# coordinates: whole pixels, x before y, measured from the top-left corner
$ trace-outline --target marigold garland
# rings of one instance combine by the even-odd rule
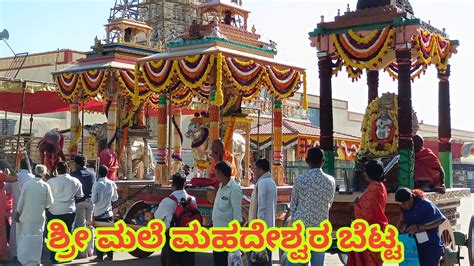
[[[64,73],[55,76],[56,86],[57,84],[58,89],[57,91],[62,98],[68,101],[74,99],[78,92],[78,89],[81,85],[82,81],[80,77],[80,74],[76,73]]]
[[[361,69],[351,68],[353,67],[347,66],[346,67],[346,72],[348,73],[348,77],[352,79],[353,82],[359,80],[363,73]]]
[[[378,97],[370,103],[366,110],[363,121],[362,126],[362,138],[361,142],[360,149],[357,153],[357,158],[360,159],[362,155],[368,154],[379,157],[390,155],[396,153],[398,146],[399,141],[398,132],[398,112],[397,114],[398,106],[398,98],[396,95],[394,98],[394,108],[388,112],[388,114],[394,125],[396,131],[394,135],[392,143],[387,143],[383,145],[383,150],[378,150],[380,145],[376,141],[372,140],[371,134],[373,121],[375,121],[379,115],[380,98]]]
[[[415,48],[417,51],[418,61],[426,65],[435,64],[436,68],[440,71],[446,70],[451,53],[451,43],[442,36],[438,34],[432,34],[427,30],[423,29],[419,29],[418,34],[414,36],[413,40]],[[445,46],[442,49],[442,43]]]
[[[373,30],[369,35],[365,37],[361,37],[356,34],[352,29],[349,29],[348,32],[349,36],[355,40],[360,43],[366,44],[372,41],[374,38],[379,32],[379,30]]]
[[[77,150],[78,144],[82,134],[82,125],[80,121],[79,120],[79,124],[75,127],[76,131],[77,132],[75,137],[72,141],[69,146],[68,151],[70,154],[75,150]]]
[[[264,86],[278,98],[286,98],[292,95],[299,87],[302,82],[301,77],[305,71],[299,71],[292,68],[279,68],[272,66],[263,66],[259,65],[253,60],[244,60],[237,58],[226,57],[221,53],[214,55],[208,55],[204,54],[193,56],[189,56],[182,59],[171,59],[156,61],[152,61],[143,63],[143,69],[140,71],[146,84],[148,85],[150,92],[160,93],[178,83],[179,81],[185,87],[190,90],[195,97],[202,101],[207,101],[209,96],[209,92],[203,89],[203,85],[209,78],[211,70],[216,63],[216,96],[214,100],[216,105],[221,106],[224,102],[224,95],[222,86],[224,77],[230,82],[239,94],[241,94],[244,101],[248,101],[254,98]],[[146,93],[142,93],[137,97],[137,92],[134,92],[135,102],[139,99],[142,101],[150,95]]]
[[[216,86],[215,103],[217,106],[221,106],[223,104],[224,100],[224,95],[222,89],[222,73],[223,55],[220,53],[218,53],[217,56],[216,69],[217,67]]]
[[[267,88],[269,88],[271,93],[273,93],[277,98],[282,99],[287,98],[294,94],[294,93],[299,86],[300,82],[301,73],[293,69],[293,74],[287,79],[290,79],[286,82],[278,80],[273,71],[272,67],[267,67],[266,73],[268,74],[264,76],[264,81],[266,82]],[[276,84],[280,84],[280,87],[284,87],[284,90],[280,90],[274,85],[272,81],[279,82]]]
[[[257,69],[254,71],[260,71],[254,79],[251,84],[245,85],[241,84],[235,77],[234,79],[233,73],[238,76],[238,74],[233,72],[229,67],[227,61],[230,59],[225,59],[222,64],[224,72],[223,72],[227,80],[231,82],[236,89],[243,94],[245,94],[243,98],[244,101],[248,101],[253,99],[256,95],[260,93],[262,87],[261,82],[262,84],[262,78],[266,73],[264,66],[256,66]],[[243,62],[239,60],[235,60],[238,64],[243,63],[242,67],[243,65],[252,66],[249,64],[245,64],[248,62]],[[252,62],[254,60],[249,60]]]
[[[185,67],[181,68],[179,60],[180,59],[174,60],[174,69],[177,74],[179,78],[179,81],[185,85],[187,87],[191,89],[195,89],[201,87],[207,80],[214,64],[215,56],[213,55],[201,55],[201,62],[198,64],[202,64],[205,60],[209,59],[208,64],[202,66],[204,69],[204,71],[199,71],[199,73],[191,73],[197,75],[197,79],[191,82],[183,75],[186,71]],[[184,62],[183,63],[187,62],[186,61],[186,57]],[[172,76],[174,75],[169,75]]]
[[[154,92],[159,93],[164,92],[167,88],[171,86],[173,82],[172,79],[174,77],[173,73],[175,73],[175,61],[171,60],[159,60],[162,61],[166,61],[162,63],[165,65],[161,67],[167,67],[166,64],[172,64],[168,66],[169,68],[167,72],[162,75],[165,76],[161,79],[164,80],[164,81],[157,84],[153,79],[152,75],[150,74],[154,71],[151,69],[152,63],[152,61],[148,61],[143,64],[144,65],[140,65],[143,69],[141,73],[149,89]]]
[[[333,67],[332,73],[336,78],[338,74],[341,71],[344,64],[340,57],[338,56],[334,56],[336,57],[331,57],[332,63],[332,69]]]
[[[247,67],[253,65],[254,63],[254,61],[253,60],[249,60],[245,62],[240,60],[236,58],[233,58],[233,60],[235,60],[239,65]]]
[[[307,90],[307,83],[306,74],[307,73],[303,72],[303,102],[302,106],[304,110],[307,110],[308,108]]]
[[[138,105],[140,101],[139,92],[139,82],[140,68],[139,64],[135,64],[134,73],[134,94],[132,98],[132,101],[133,105]]]
[[[339,40],[338,35],[335,34],[331,36],[332,40],[337,52],[343,60],[345,65],[352,67],[356,69],[364,69],[373,67],[378,65],[387,52],[389,46],[393,38],[395,31],[393,28],[387,29],[386,27],[385,31],[389,30],[387,34],[381,35],[380,39],[376,42],[378,45],[373,44],[375,47],[359,55],[368,60],[366,61],[360,61],[361,58],[356,58],[355,54],[354,56],[355,51],[350,51],[346,52],[342,47],[342,45]]]
[[[201,54],[197,54],[193,56],[187,56],[186,55],[185,60],[191,63],[195,63],[196,62],[200,59],[201,59]]]
[[[414,82],[416,78],[420,78],[421,74],[424,74],[426,71],[427,65],[425,65],[417,61],[411,65],[411,70],[410,68],[411,76],[411,81]],[[394,80],[398,80],[398,73],[396,69],[396,63],[393,63],[385,68],[384,67],[384,72],[387,72],[390,77]]]
[[[109,76],[109,71],[105,70],[87,70],[80,74],[82,89],[82,94],[90,97],[94,97],[101,93],[104,97],[103,89]],[[77,86],[76,89],[80,89]]]

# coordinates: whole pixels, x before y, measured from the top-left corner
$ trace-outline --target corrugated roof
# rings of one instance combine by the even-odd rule
[[[320,128],[314,125],[309,122],[301,122],[284,119],[283,122],[282,131],[284,135],[291,134],[296,134],[312,136],[320,136]],[[256,126],[251,129],[251,134],[254,135],[258,134],[265,135],[272,134],[273,130],[272,126],[272,122],[265,123],[267,124],[260,125],[260,129]],[[346,139],[359,140],[361,138],[347,134],[336,132],[334,132],[334,137],[337,138]]]

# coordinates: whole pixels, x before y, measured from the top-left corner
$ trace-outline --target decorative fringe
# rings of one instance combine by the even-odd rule
[[[132,101],[133,105],[137,106],[138,105],[140,101],[139,92],[139,64],[137,63],[135,64],[134,73],[134,94],[132,98]]]
[[[75,138],[70,144],[68,150],[69,153],[72,153],[73,150],[76,150],[77,152],[78,143],[81,137],[82,133],[82,125],[80,121],[77,127],[77,133]]]
[[[222,66],[223,56],[220,52],[217,56],[217,62],[216,67],[217,69],[216,86],[215,105],[219,106],[223,106],[222,105],[224,101],[224,95],[222,89]]]
[[[307,89],[307,85],[306,72],[303,72],[303,102],[302,106],[304,110],[307,110],[308,108],[308,104]]]

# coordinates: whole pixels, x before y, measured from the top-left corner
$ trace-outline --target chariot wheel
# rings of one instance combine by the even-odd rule
[[[139,212],[148,208],[150,206],[149,205],[142,201],[138,201],[133,204],[130,207],[125,214],[123,219],[126,224],[137,224],[135,219],[138,213]],[[140,249],[136,249],[133,251],[129,252],[129,254],[137,258],[145,258],[150,256],[154,252],[147,252]]]
[[[469,261],[469,265],[474,265],[474,215],[472,216],[471,217],[468,232],[467,246],[468,250]]]
[[[456,249],[455,245],[454,234],[449,220],[447,218],[444,222],[439,225],[438,230],[439,234],[445,250],[443,256],[442,255],[441,265],[448,266],[454,265],[458,263],[456,256],[452,256],[451,254],[455,254]]]

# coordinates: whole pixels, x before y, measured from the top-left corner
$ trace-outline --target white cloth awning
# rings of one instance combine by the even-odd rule
[[[54,75],[58,74],[76,72],[80,72],[95,69],[116,69],[133,70],[135,66],[134,64],[124,63],[123,62],[109,61],[110,62],[96,63],[94,64],[76,65],[51,73]]]

